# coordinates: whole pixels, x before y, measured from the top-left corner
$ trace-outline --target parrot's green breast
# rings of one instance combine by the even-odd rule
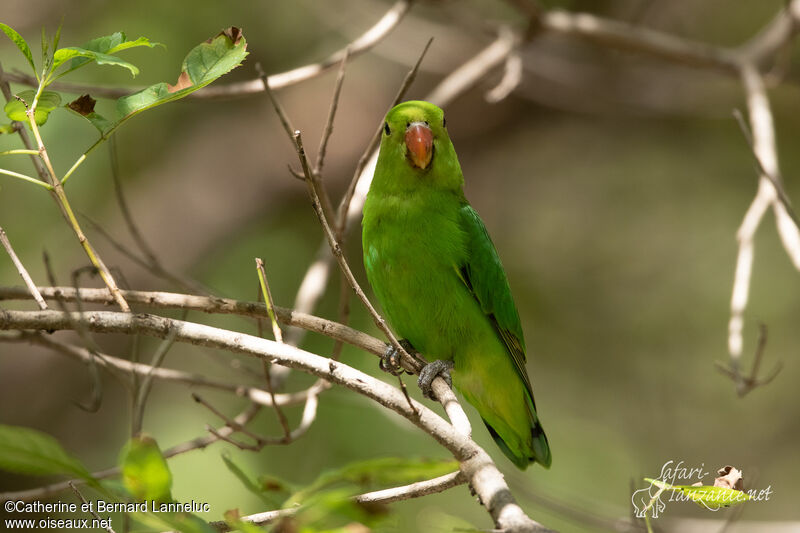
[[[462,283],[454,273],[452,264],[465,254],[464,236],[457,223],[457,213],[428,199],[411,196],[402,198],[384,198],[381,202],[368,201],[366,205],[363,236],[365,265],[370,282],[380,301],[388,320],[400,337],[408,339],[417,350],[434,358],[453,359],[453,337],[464,334],[466,326],[457,316],[461,308],[470,302]]]
[[[439,108],[425,102],[406,102],[392,109],[387,117],[374,178],[365,203],[362,226],[362,239],[365,269],[371,285],[388,321],[398,336],[407,340],[428,360],[441,359],[454,361],[453,384],[478,411],[501,450],[521,469],[534,460],[549,468],[551,460],[549,445],[539,422],[526,367],[525,345],[519,318],[502,265],[482,221],[463,196],[463,179],[458,161],[446,130],[443,114]],[[409,142],[415,151],[432,146],[430,165],[416,152],[410,157]]]

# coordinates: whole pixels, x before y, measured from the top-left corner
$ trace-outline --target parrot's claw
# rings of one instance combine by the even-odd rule
[[[452,380],[450,373],[454,366],[453,360],[435,360],[422,368],[418,379],[418,384],[424,396],[434,400],[433,393],[431,386],[434,379],[440,376],[444,379],[448,386],[452,388]]]
[[[396,376],[402,374],[404,370],[401,365],[401,356],[398,350],[390,345],[386,352],[380,361],[379,367],[382,370]],[[407,339],[403,339],[398,342],[403,348],[407,352],[412,355],[417,353],[411,344]]]

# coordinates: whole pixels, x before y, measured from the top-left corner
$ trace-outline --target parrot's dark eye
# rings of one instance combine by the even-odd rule
[[[385,123],[384,126],[384,131],[387,136],[390,135],[391,131],[388,125],[388,123]]]
[[[442,126],[445,127],[446,127],[446,118],[443,117],[443,121]]]

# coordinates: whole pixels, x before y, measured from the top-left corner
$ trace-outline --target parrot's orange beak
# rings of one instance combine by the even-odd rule
[[[421,169],[425,169],[430,163],[433,153],[433,134],[427,123],[423,122],[413,122],[408,126],[405,136],[405,141],[408,151],[408,156],[414,165]]]

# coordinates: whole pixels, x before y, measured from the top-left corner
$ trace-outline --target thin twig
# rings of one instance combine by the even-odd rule
[[[291,141],[294,129],[286,111],[274,94],[269,85],[267,77],[259,65],[256,66],[261,78],[265,91],[268,96],[270,101],[280,120],[285,132]],[[329,196],[323,192],[321,201],[323,210],[329,214],[332,212],[332,205]],[[287,166],[294,177],[299,177],[304,175],[293,170],[291,166]],[[320,187],[321,177],[312,173],[312,178]]]
[[[785,190],[782,177],[766,170],[761,160],[760,156],[756,153],[753,138],[746,121],[744,117],[739,109],[734,109],[733,114],[748,145],[755,162],[759,175],[767,178],[773,186],[779,199],[790,217],[796,226],[800,227],[800,223],[795,213],[791,202]]]
[[[127,257],[146,271],[158,278],[173,284],[180,289],[206,295],[210,295],[212,291],[198,282],[190,279],[179,276],[168,271],[159,264],[152,264],[146,259],[142,258],[118,241],[107,231],[99,224],[85,214],[80,214],[89,224],[96,231],[103,237],[118,251]]]
[[[90,404],[86,406],[76,402],[81,409],[91,412],[95,412],[99,408],[102,398],[102,382],[97,371],[96,364],[99,349],[87,328],[84,327],[80,320],[73,323],[76,332],[91,356],[87,361],[87,366],[92,383],[92,400]],[[43,256],[43,261],[49,282],[54,285],[56,284],[55,274],[52,268],[48,254],[44,251]],[[79,294],[78,281],[77,273],[73,273],[73,289],[76,294]],[[67,313],[68,309],[63,299],[56,297],[58,305],[63,312]],[[83,313],[82,301],[79,297],[74,300],[78,309],[79,316]]]
[[[333,257],[330,252],[327,240],[323,237],[314,260],[307,270],[302,281],[294,302],[294,310],[311,313],[327,287]],[[365,168],[379,144],[383,123],[382,116],[374,134],[358,161],[352,178],[338,206],[336,214],[336,234],[340,242],[344,242],[348,225],[353,217],[349,216],[351,204],[357,185],[363,177]],[[432,37],[427,42],[416,62],[404,79],[388,110],[400,102],[415,79],[421,63],[432,42]],[[350,293],[343,273],[340,288],[338,319],[339,323],[346,323],[350,313],[349,299]],[[289,343],[296,346],[302,341],[304,330],[294,330],[289,333]],[[337,342],[332,349],[332,359],[338,359],[343,346]],[[302,173],[297,173],[302,180],[306,179]]]
[[[778,361],[771,372],[764,378],[759,378],[758,374],[762,360],[764,355],[767,342],[767,328],[765,324],[760,324],[757,344],[750,373],[748,376],[743,376],[738,366],[735,366],[731,363],[726,364],[719,361],[715,361],[715,365],[718,371],[730,378],[735,383],[738,396],[743,397],[751,391],[761,386],[767,385],[775,379],[783,367],[783,363]]]
[[[28,272],[16,254],[4,229],[0,226],[0,241],[10,257],[18,272],[39,307],[43,310],[48,308],[46,303],[39,292]]]
[[[90,223],[96,229],[118,250],[157,277],[166,280],[187,291],[194,291],[204,294],[211,294],[208,289],[195,281],[173,274],[164,267],[153,249],[147,242],[135,221],[126,199],[119,168],[116,140],[116,135],[112,135],[109,139],[109,150],[111,170],[116,201],[129,232],[140,252],[145,256],[143,260],[116,240],[100,225],[91,220],[88,216],[83,215]]]
[[[254,451],[260,451],[270,440],[251,431],[242,424],[238,424],[235,420],[230,418],[196,393],[192,393],[191,396],[194,401],[202,405],[223,421],[224,421],[226,426],[231,428],[238,432],[251,438],[255,441],[255,445],[244,444],[230,438],[226,435],[220,435],[212,426],[207,426],[207,430],[217,437],[243,449]]]
[[[174,332],[170,332],[166,339],[161,342],[154,354],[150,366],[150,370],[144,376],[138,387],[133,409],[132,430],[132,435],[136,436],[141,433],[146,402],[153,382],[153,372],[161,366],[165,357],[175,341],[175,336]],[[186,314],[184,312],[184,320]]]
[[[461,471],[457,471],[442,476],[397,487],[370,492],[354,496],[353,501],[366,504],[387,504],[421,497],[442,492],[449,489],[467,483]],[[298,508],[290,508],[274,511],[269,511],[242,517],[242,521],[260,525],[269,524],[297,513]],[[226,532],[231,531],[230,526],[225,522],[210,522],[211,527],[220,532]]]
[[[754,64],[745,62],[741,67],[741,78],[746,97],[752,140],[752,150],[761,171],[757,193],[746,213],[736,235],[739,245],[730,308],[728,347],[730,358],[729,370],[735,377],[737,389],[741,393],[749,389],[740,373],[740,362],[743,346],[744,312],[748,303],[754,253],[755,234],[767,209],[771,206],[776,217],[778,232],[782,240],[783,246],[796,268],[800,271],[800,231],[791,214],[791,204],[780,199],[780,176],[775,139],[774,122],[762,76]]]
[[[327,146],[330,138],[333,132],[333,126],[339,101],[345,73],[350,51],[348,46],[345,50],[345,54],[342,60],[335,84],[333,95],[327,119],[320,142],[316,163],[314,169],[314,174],[319,176],[322,171],[327,150]]]
[[[356,187],[368,163],[379,146],[384,121],[382,116],[376,131],[358,161],[354,173],[337,210],[336,233],[337,238],[341,238],[345,231],[347,223],[347,217]],[[433,41],[432,36],[426,43],[411,70],[407,73],[387,111],[391,109],[402,101],[406,93],[416,78],[421,64]]]
[[[225,391],[247,399],[254,403],[269,407],[274,405],[287,406],[297,405],[306,402],[311,389],[318,390],[317,394],[329,388],[329,384],[317,383],[310,388],[298,392],[274,395],[274,403],[271,395],[264,389],[210,379],[201,374],[196,374],[174,369],[160,368],[145,364],[128,361],[100,352],[97,358],[97,363],[101,368],[120,371],[143,377],[148,376],[162,381]],[[52,336],[30,331],[18,331],[11,335],[0,334],[0,342],[26,342],[47,347],[78,361],[87,363],[93,355],[85,348],[55,340]],[[115,371],[111,374],[120,377]]]
[[[68,483],[73,492],[77,495],[83,504],[88,507],[90,514],[96,519],[96,523],[101,524],[109,523],[109,525],[100,526],[104,529],[109,533],[115,533],[114,529],[110,525],[110,518],[103,519],[93,510],[93,506],[91,506],[73,482],[69,481]]]
[[[297,149],[298,156],[306,179],[307,189],[315,212],[323,229],[324,233],[332,252],[345,276],[348,283],[367,310],[376,325],[386,336],[393,348],[397,350],[406,366],[418,373],[419,363],[404,349],[388,326],[385,320],[378,313],[371,303],[355,278],[324,212],[321,207],[319,195],[313,180],[303,145],[301,132],[297,129],[293,136]]]

